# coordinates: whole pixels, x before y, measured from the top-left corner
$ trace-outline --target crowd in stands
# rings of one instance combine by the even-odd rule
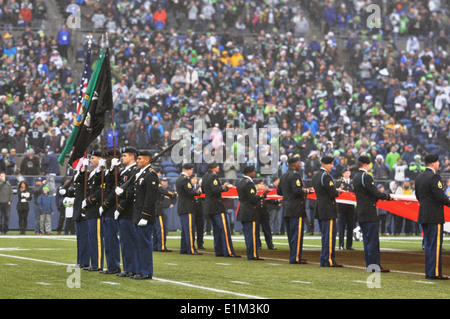
[[[365,11],[368,1],[308,1],[278,0],[268,1],[220,0],[96,1],[72,0],[60,2],[62,7],[72,4],[80,5],[82,27],[85,22],[94,30],[93,59],[99,53],[99,35],[108,31],[112,65],[116,141],[119,146],[130,145],[159,151],[171,143],[171,132],[178,128],[193,129],[194,120],[202,120],[205,126],[223,131],[227,128],[248,128],[279,127],[281,154],[278,175],[285,171],[288,157],[298,153],[303,163],[304,176],[307,180],[319,166],[321,155],[332,154],[336,159],[333,175],[338,179],[344,166],[353,166],[359,155],[366,154],[372,158],[375,179],[401,181],[412,179],[424,168],[423,155],[429,152],[439,152],[443,172],[450,173],[450,145],[449,116],[450,96],[448,54],[448,5],[442,1],[373,1],[381,7],[380,27],[368,28],[366,24],[371,12]],[[51,34],[33,30],[26,23],[17,37],[9,30],[11,18],[6,19],[7,8],[14,8],[15,26],[19,26],[19,8],[30,7],[36,17],[42,1],[25,1],[3,0],[1,20],[1,56],[0,114],[2,118],[0,167],[12,175],[61,174],[56,159],[72,130],[79,84],[74,81],[72,69],[83,67],[68,59],[71,31],[64,26]],[[239,177],[243,163],[223,166],[220,174],[226,178]],[[248,154],[247,162],[260,166],[257,154]],[[107,148],[112,146],[112,129],[106,133]],[[17,154],[26,154],[20,165],[14,165]],[[198,164],[195,172],[202,176],[206,165]],[[86,42],[83,48],[74,48],[79,53],[86,52]],[[34,164],[30,158],[40,158],[40,164]]]

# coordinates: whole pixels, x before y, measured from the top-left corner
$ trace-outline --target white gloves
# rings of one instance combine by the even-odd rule
[[[115,158],[114,157],[111,161],[111,168],[113,168],[120,165],[120,163],[119,159]]]
[[[60,189],[59,190],[59,194],[64,196],[66,193],[66,189],[62,188]]]
[[[89,160],[86,158],[84,158],[82,162],[82,167],[81,165],[80,171],[82,172],[86,171],[86,167],[87,168],[89,164]]]
[[[115,189],[115,193],[119,196],[123,194],[124,190],[120,187],[116,187]]]
[[[148,221],[144,219],[142,219],[138,222],[138,226],[146,226]]]
[[[104,210],[102,206],[100,206],[99,209],[99,215],[102,216]]]
[[[82,202],[82,207],[81,205],[82,209],[86,207],[87,203],[87,199],[84,199]]]
[[[114,219],[118,219],[118,218],[120,214],[121,213],[117,210],[115,210],[114,215]]]

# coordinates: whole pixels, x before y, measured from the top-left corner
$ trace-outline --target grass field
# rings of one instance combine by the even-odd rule
[[[259,254],[265,261],[249,261],[245,258],[214,257],[212,236],[205,236],[205,249],[200,256],[179,255],[178,251],[180,240],[177,233],[169,233],[168,247],[174,251],[168,253],[154,252],[154,280],[139,281],[75,269],[70,266],[76,263],[76,240],[74,236],[26,236],[13,233],[0,236],[0,299],[187,299],[217,300],[232,299],[400,299],[446,299],[450,297],[450,281],[440,281],[426,280],[424,276],[424,256],[421,244],[421,237],[381,237],[382,265],[392,273],[372,274],[365,271],[362,242],[354,242],[354,250],[336,250],[336,261],[343,264],[344,268],[324,268],[319,266],[320,236],[304,236],[304,257],[310,263],[305,265],[288,264],[288,244],[285,236],[274,236],[274,242],[278,250],[267,250],[262,235],[263,247]],[[450,276],[450,237],[444,237],[443,271]],[[232,240],[237,254],[245,255],[244,236],[234,235]]]

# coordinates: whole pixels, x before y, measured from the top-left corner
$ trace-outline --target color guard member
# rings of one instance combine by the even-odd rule
[[[425,158],[426,169],[415,178],[415,195],[420,204],[419,209],[418,221],[421,225],[423,230],[423,242],[425,254],[425,275],[427,279],[433,279],[448,280],[450,277],[442,275],[442,252],[444,215],[444,205],[450,206],[450,198],[446,196],[444,186],[441,177],[437,172],[440,166],[438,154],[428,154]]]

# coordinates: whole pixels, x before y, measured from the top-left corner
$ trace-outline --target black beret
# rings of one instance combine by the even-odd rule
[[[152,156],[152,153],[148,150],[139,150],[138,152],[138,156]]]
[[[358,160],[360,162],[364,164],[370,164],[370,158],[367,156],[363,155],[359,157]]]
[[[209,169],[213,169],[217,167],[218,166],[220,165],[216,162],[211,162],[213,163],[210,163],[207,165]]]
[[[426,165],[427,164],[428,164],[436,162],[440,159],[439,158],[438,154],[430,154],[426,155],[424,159]]]
[[[292,156],[294,157],[290,157],[288,160],[288,164],[292,164],[297,162],[300,161],[300,157],[296,156]]]
[[[190,163],[187,163],[183,164],[182,168],[186,170],[189,170],[194,168],[194,164]]]
[[[321,160],[322,163],[325,164],[332,164],[334,160],[334,158],[330,156],[324,156]]]
[[[92,150],[90,153],[91,156],[103,157],[103,155],[101,151],[99,150]]]
[[[124,147],[120,150],[122,154],[123,153],[129,153],[138,154],[138,150],[136,148],[132,147]]]
[[[249,166],[245,166],[243,170],[243,173],[246,174],[250,173],[254,171],[255,171],[255,167],[252,165],[247,165]]]

